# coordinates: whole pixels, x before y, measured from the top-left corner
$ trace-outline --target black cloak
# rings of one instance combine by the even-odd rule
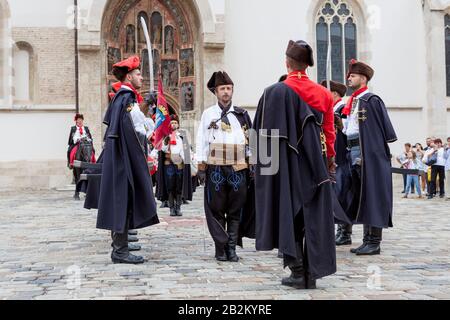
[[[393,185],[391,167],[391,160],[392,156],[388,144],[397,141],[397,137],[382,99],[376,95],[369,93],[360,98],[359,111],[360,140],[362,156],[361,177],[361,183],[359,197],[354,197],[354,202],[356,210],[352,212],[355,224],[362,224],[369,225],[373,227],[386,228],[393,227],[392,217],[393,213]]]
[[[115,96],[106,113],[104,123],[108,126],[103,154],[103,162],[98,209],[97,228],[109,230],[119,233],[124,233],[127,220],[127,212],[129,216],[129,229],[139,229],[159,223],[151,178],[148,167],[147,160],[144,150],[137,137],[131,117],[127,109],[137,100],[135,95],[131,90],[121,89]]]
[[[296,242],[294,228],[295,216],[304,213],[305,237],[310,272],[314,280],[336,273],[336,253],[334,229],[334,193],[321,143],[321,121],[322,115],[311,108],[291,89],[283,83],[278,83],[266,89],[259,103],[254,122],[254,128],[257,133],[259,147],[268,145],[268,153],[274,162],[270,164],[263,164],[259,151],[255,178],[256,208],[256,249],[262,251],[270,251],[277,248],[286,255],[297,258]],[[264,175],[262,171],[278,160],[279,168],[274,175]],[[272,139],[279,147],[278,154],[271,147]]]

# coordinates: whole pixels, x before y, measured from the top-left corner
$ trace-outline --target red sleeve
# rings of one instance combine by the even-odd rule
[[[324,133],[326,137],[327,153],[327,157],[334,157],[336,154],[334,146],[335,145],[336,135],[334,123],[334,119],[333,104],[332,98],[330,97],[331,99],[329,103],[329,107],[327,111],[326,111],[324,115],[323,128]]]

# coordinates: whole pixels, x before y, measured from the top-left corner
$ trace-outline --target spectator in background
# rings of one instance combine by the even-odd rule
[[[437,178],[439,175],[439,182],[440,198],[444,198],[445,194],[445,189],[444,185],[445,181],[445,164],[446,160],[444,156],[445,156],[445,151],[443,147],[442,139],[435,139],[434,142],[433,148],[425,154],[424,158],[424,162],[431,166],[431,174],[430,191],[427,199],[432,199],[435,195],[436,197]]]
[[[421,144],[420,143],[416,143],[414,150],[412,150],[416,152],[416,156],[419,163],[419,168],[418,168],[420,172],[419,175],[420,176],[421,188],[422,192],[427,192],[427,184],[428,186],[427,179],[427,172],[428,168],[423,162],[423,158],[425,154],[424,150]]]
[[[407,143],[403,146],[405,147],[405,151],[396,158],[397,162],[400,164],[400,168],[405,169],[408,162],[407,154],[411,151],[412,147],[410,143]],[[403,174],[404,186],[402,193],[405,193],[406,189],[407,181],[407,175],[405,174]]]
[[[434,138],[429,137],[429,138],[426,139],[426,144],[427,146],[422,150],[427,151],[431,149],[432,149],[432,145],[434,140],[436,139]]]
[[[420,199],[422,199],[422,195],[420,186],[419,181],[419,175],[408,174],[407,177],[407,186],[406,184],[405,194],[403,198],[408,198],[409,193],[415,184],[417,191],[419,200]],[[419,170],[421,166],[420,161],[418,161],[416,154],[417,153],[413,151],[409,151],[407,155],[407,161],[405,165],[406,170],[407,169],[414,170]]]
[[[445,165],[446,177],[447,177],[446,184],[447,196],[447,200],[450,200],[450,178],[449,180],[450,174],[450,137],[448,137],[447,140],[447,146],[445,152],[444,158],[446,159]]]

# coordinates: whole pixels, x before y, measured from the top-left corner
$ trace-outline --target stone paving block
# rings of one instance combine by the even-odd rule
[[[184,206],[185,216],[180,219],[169,217],[168,210],[160,211],[161,224],[139,231],[139,237],[143,250],[138,253],[148,260],[140,266],[114,265],[110,262],[110,236],[108,232],[95,229],[96,212],[82,210],[82,203],[73,201],[71,193],[54,191],[26,192],[19,196],[13,193],[0,194],[0,299],[99,299],[196,299],[242,299],[291,299],[295,300],[312,299],[384,299],[450,299],[450,228],[448,224],[448,202],[404,201],[395,197],[394,229],[385,230],[381,256],[357,257],[349,252],[350,247],[337,247],[338,273],[317,281],[318,289],[313,291],[299,290],[281,286],[280,280],[289,274],[289,270],[283,269],[281,259],[277,259],[277,250],[270,252],[256,252],[254,240],[244,239],[244,249],[238,248],[239,264],[214,261],[214,244],[205,227],[202,194],[201,188],[189,206]],[[361,243],[362,226],[355,226],[352,248]],[[368,287],[379,281],[382,290],[373,290]],[[70,289],[74,282],[79,282],[79,289]],[[379,271],[378,278],[374,278],[373,267]],[[431,222],[423,226],[424,220]],[[431,214],[434,220],[427,219]]]

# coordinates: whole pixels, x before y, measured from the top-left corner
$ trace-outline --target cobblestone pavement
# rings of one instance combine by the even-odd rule
[[[288,274],[288,270],[283,270],[276,252],[255,252],[253,240],[245,240],[243,249],[237,250],[242,260],[236,264],[216,262],[213,257],[213,244],[205,225],[202,207],[202,189],[191,204],[183,207],[184,218],[170,218],[167,209],[159,211],[162,224],[140,231],[139,236],[143,249],[141,253],[148,260],[141,266],[115,265],[110,263],[110,244],[108,232],[95,230],[96,212],[82,209],[82,202],[75,202],[68,191],[0,193],[0,299],[450,299],[450,218],[449,201],[435,200],[400,199],[400,194],[395,194],[395,228],[385,231],[382,247],[382,255],[373,257],[356,257],[349,252],[349,247],[337,248],[338,272],[334,275],[318,281],[318,290],[308,291],[291,289],[280,285],[281,278]],[[355,227],[354,246],[360,244],[362,227]]]

